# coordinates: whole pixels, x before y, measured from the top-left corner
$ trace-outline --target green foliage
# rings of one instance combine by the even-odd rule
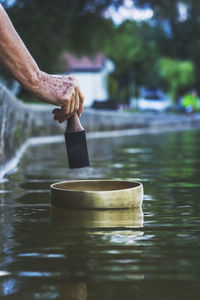
[[[188,109],[186,108],[190,107],[194,110],[192,111],[197,111],[199,108],[199,102],[197,97],[195,91],[191,91],[193,92],[184,95],[183,99],[181,104],[183,108]]]
[[[86,53],[94,53],[104,46],[101,40],[106,40],[106,37],[109,33],[109,21],[101,17],[105,9],[111,4],[116,6],[123,2],[120,0],[92,0],[59,0],[55,1],[49,0],[16,0],[12,6],[6,5],[9,1],[0,1],[6,7],[7,12],[15,27],[25,43],[30,52],[35,59],[42,70],[48,72],[60,72],[59,58],[62,52],[66,50],[70,50],[79,54]]]
[[[169,92],[170,92],[172,98],[175,100],[183,88],[190,88],[193,83],[194,83],[195,79],[195,72],[193,63],[189,61],[181,61],[173,59],[167,58],[163,58],[158,61],[158,66],[160,70],[160,74],[161,76],[167,84]]]
[[[117,80],[113,74],[111,74],[108,78],[108,87],[109,95],[111,99],[117,99],[119,96],[119,91],[120,93],[119,88],[118,82]]]
[[[156,25],[158,27],[165,29],[165,34],[159,36],[158,40],[158,44],[160,45],[161,56],[166,56],[175,59],[183,61],[191,61],[195,67],[194,82],[193,86],[200,94],[200,87],[199,83],[200,79],[200,72],[198,71],[200,67],[199,52],[200,54],[200,40],[199,42],[200,28],[199,24],[200,16],[200,1],[194,0],[175,0],[171,1],[161,0],[133,0],[136,5],[142,7],[148,6],[153,9],[154,14],[153,21]],[[185,18],[181,19],[180,14],[179,7],[180,3],[185,5],[186,13]]]
[[[149,87],[157,86],[159,80],[156,65],[156,61],[159,56],[156,40],[155,38],[156,30],[146,22],[126,21],[117,27],[113,27],[113,35],[110,40],[105,49],[105,53],[115,64],[115,70],[111,80],[115,79],[118,83],[118,96],[123,100],[125,96],[127,102],[134,94],[135,96],[140,85],[145,85]]]

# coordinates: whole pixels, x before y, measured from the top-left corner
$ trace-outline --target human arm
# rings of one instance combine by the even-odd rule
[[[56,109],[53,111],[55,119],[62,122],[69,116],[67,115],[78,111],[79,116],[82,112],[84,98],[82,94],[76,77],[72,76],[51,75],[41,71],[29,52],[13,26],[9,18],[1,4],[0,5],[0,61],[25,88],[41,100],[60,107],[62,109]]]

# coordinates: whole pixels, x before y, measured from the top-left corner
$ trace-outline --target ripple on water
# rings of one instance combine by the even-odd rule
[[[137,154],[146,153],[150,153],[151,151],[150,149],[140,148],[124,148],[126,149],[122,149],[121,152],[131,154]]]

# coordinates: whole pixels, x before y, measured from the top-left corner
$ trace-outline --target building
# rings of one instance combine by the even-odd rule
[[[85,97],[84,105],[88,107],[92,105],[94,101],[105,101],[109,98],[107,86],[107,80],[109,73],[114,70],[114,64],[110,60],[106,58],[101,54],[97,54],[92,57],[85,56],[77,57],[74,54],[66,53],[63,56],[63,64],[64,70],[66,67],[66,74],[74,74],[78,78],[81,89]]]

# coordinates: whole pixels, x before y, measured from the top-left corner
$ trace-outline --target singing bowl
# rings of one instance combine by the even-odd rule
[[[118,209],[138,207],[142,207],[143,197],[143,185],[139,182],[120,180],[77,180],[75,181],[66,181],[55,183],[51,185],[51,201],[52,205],[61,207],[81,209]]]

